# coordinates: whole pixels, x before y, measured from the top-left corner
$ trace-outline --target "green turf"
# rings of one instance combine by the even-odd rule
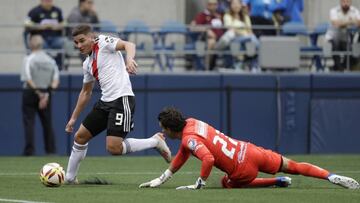
[[[66,167],[68,157],[0,157],[0,199],[11,199],[44,202],[126,202],[130,203],[137,202],[220,202],[307,202],[327,203],[334,202],[360,202],[360,190],[347,190],[323,180],[299,176],[292,176],[293,184],[288,188],[240,189],[221,189],[219,180],[222,175],[220,171],[214,169],[208,181],[206,189],[197,191],[177,191],[173,188],[178,186],[192,184],[198,176],[200,166],[200,162],[191,158],[184,167],[169,181],[160,188],[152,189],[138,189],[138,185],[143,182],[157,177],[167,168],[167,164],[159,157],[136,157],[132,156],[122,157],[107,157],[87,157],[82,163],[79,175],[79,181],[96,177],[104,179],[112,183],[111,185],[65,185],[58,188],[47,188],[40,183],[38,173],[42,165],[49,162],[57,162]],[[360,180],[360,155],[335,155],[333,156],[289,156],[295,160],[311,162],[335,172]]]

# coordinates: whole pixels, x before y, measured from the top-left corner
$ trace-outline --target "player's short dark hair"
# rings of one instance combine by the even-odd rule
[[[173,107],[166,107],[160,112],[158,116],[158,120],[162,125],[165,128],[167,128],[174,132],[181,132],[185,126],[186,124],[186,120],[180,111]]]
[[[80,24],[82,25],[77,25],[72,31],[72,36],[74,37],[81,34],[85,34],[85,35],[93,31],[92,30],[92,29],[90,25],[84,24]]]

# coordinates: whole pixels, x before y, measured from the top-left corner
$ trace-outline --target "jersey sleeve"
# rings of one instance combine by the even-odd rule
[[[195,18],[195,20],[196,24],[201,25],[206,24],[205,18],[202,14],[201,12],[200,14],[198,14]]]
[[[110,36],[100,35],[99,38],[99,44],[102,48],[111,52],[115,52],[116,50],[116,45],[119,40],[119,38],[117,38]]]
[[[83,79],[83,83],[88,83],[96,80],[95,79],[91,74],[91,73],[88,72],[88,67],[87,69],[88,64],[88,60],[85,60],[83,63],[83,73],[84,77]]]
[[[32,79],[30,71],[30,60],[29,58],[31,57],[27,56],[26,56],[23,61],[23,65],[21,73],[21,81],[25,81],[24,82]]]
[[[335,21],[338,20],[338,17],[336,8],[334,8],[330,10],[330,12],[329,17],[331,21]]]
[[[175,157],[171,163],[172,172],[174,173],[179,170],[188,159],[190,155],[190,152],[185,148],[181,145],[179,150]]]
[[[206,146],[202,141],[201,139],[196,136],[187,136],[186,138],[182,140],[182,146],[192,153],[193,155],[202,161],[200,176],[201,177],[206,180],[210,174],[215,160],[214,156],[212,154]]]
[[[302,0],[298,1],[297,0],[299,9],[302,13],[304,10],[304,1]]]
[[[355,9],[355,16],[356,20],[360,20],[360,11],[357,9]]]
[[[29,11],[27,17],[27,21],[29,21],[33,23],[39,23],[39,18],[38,20],[37,14],[35,9],[33,9]]]
[[[225,28],[226,27],[228,27],[232,25],[232,20],[230,15],[229,14],[225,14],[223,18]]]
[[[59,8],[56,9],[58,13],[58,22],[61,23],[64,21],[63,14],[62,15],[62,10]]]

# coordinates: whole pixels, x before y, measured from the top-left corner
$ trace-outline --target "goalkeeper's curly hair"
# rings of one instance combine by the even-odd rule
[[[166,107],[159,113],[158,117],[158,121],[162,124],[163,127],[168,128],[172,131],[175,132],[181,132],[185,126],[186,124],[186,120],[182,114],[179,110],[173,107]]]

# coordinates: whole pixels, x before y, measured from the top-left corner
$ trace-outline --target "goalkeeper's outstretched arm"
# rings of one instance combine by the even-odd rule
[[[178,187],[175,189],[200,189],[205,186],[208,177],[214,164],[214,157],[206,147],[206,146],[200,143],[199,148],[195,151],[193,151],[193,154],[202,161],[200,176],[193,185],[183,186]],[[181,146],[179,151],[167,170],[159,177],[147,182],[140,184],[139,188],[150,187],[152,188],[157,187],[169,180],[172,176],[175,173],[179,170],[188,159],[190,155],[191,151],[182,146]]]
[[[139,188],[149,187],[154,188],[154,187],[158,187],[162,184],[169,180],[172,176],[175,173],[181,168],[188,159],[190,155],[190,152],[183,147],[181,146],[177,154],[171,163],[168,169],[162,174],[159,177],[152,180],[148,182],[143,183],[139,185]]]

